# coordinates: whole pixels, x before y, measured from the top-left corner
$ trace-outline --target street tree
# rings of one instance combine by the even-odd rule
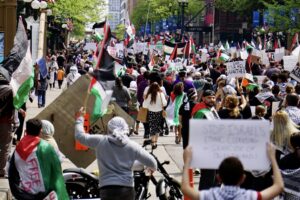
[[[298,0],[286,0],[279,2],[274,0],[270,2],[263,0],[265,6],[269,11],[270,15],[269,16],[269,21],[273,22],[271,27],[270,27],[272,31],[286,31],[292,34],[293,34],[300,31],[300,1]]]
[[[148,22],[157,22],[163,19],[166,19],[171,16],[175,16],[179,15],[181,9],[178,4],[178,1],[170,0],[138,0],[137,4],[135,8],[131,17],[132,22],[138,30],[141,25],[146,24],[148,17]],[[188,8],[186,8],[185,16],[191,16],[195,14],[203,7],[204,3],[202,0],[189,0]]]
[[[117,25],[117,26],[114,32],[115,32],[116,38],[119,40],[123,40],[124,38],[125,29],[125,25],[124,24],[121,24]]]
[[[93,22],[97,22],[104,17],[100,14],[104,12],[103,11],[104,6],[106,5],[104,0],[60,0],[54,2],[56,3],[49,5],[52,10],[56,20],[62,22],[60,23],[65,23],[67,19],[71,19],[73,23],[73,29],[72,34],[75,36],[84,36],[85,24]]]

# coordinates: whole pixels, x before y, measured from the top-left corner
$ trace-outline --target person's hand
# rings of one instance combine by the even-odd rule
[[[76,111],[75,118],[77,119],[82,116],[82,118],[85,114],[86,110],[84,107],[81,107],[77,113]]]
[[[185,150],[184,151],[183,156],[184,164],[185,166],[189,166],[191,162],[192,158],[192,150],[191,146],[187,146]]]
[[[19,111],[18,111],[22,116],[24,119],[26,116],[26,111],[22,110],[24,109],[19,109]]]
[[[272,161],[273,159],[276,160],[276,156],[275,155],[276,151],[275,147],[272,143],[268,142],[267,145],[267,153],[270,160]]]

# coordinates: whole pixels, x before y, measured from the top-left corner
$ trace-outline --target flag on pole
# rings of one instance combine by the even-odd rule
[[[111,90],[107,93],[102,86],[99,81],[98,81],[94,78],[92,78],[89,88],[89,93],[93,95],[95,97],[95,101],[93,111],[91,117],[91,123],[93,123],[98,119],[103,116],[106,112],[106,109],[112,94],[112,92]]]
[[[227,54],[223,53],[222,52],[219,58],[220,60],[225,62],[229,60],[230,58]]]
[[[10,51],[10,54],[4,59],[2,63],[2,67],[0,67],[0,72],[5,78],[8,82],[9,82],[13,73],[18,67],[22,61],[25,56],[27,52],[28,45],[28,41],[26,31],[22,21],[22,18],[20,17],[18,22],[18,26],[16,34],[14,38],[14,42],[13,47]]]
[[[169,60],[174,60],[177,56],[177,45],[176,43],[175,47],[172,52],[169,58]]]
[[[275,39],[274,44],[274,49],[277,49],[278,47],[278,39]]]
[[[134,42],[136,32],[135,29],[134,25],[130,22],[130,20],[129,16],[128,11],[126,11],[125,18],[125,23],[126,33],[127,35],[125,41],[126,39],[126,46],[131,46]]]
[[[194,41],[192,37],[193,36],[190,36],[189,45],[189,54],[196,54],[196,49]]]
[[[30,47],[28,46],[26,54],[19,66],[12,75],[12,76],[10,83],[11,87],[12,85],[13,95],[13,103],[15,108],[18,109],[26,102],[29,96],[29,93],[34,84],[34,69],[32,65],[32,60],[30,51]]]
[[[298,33],[295,33],[294,38],[293,36],[292,42],[290,47],[290,51],[291,51],[300,44],[299,43]]]
[[[227,41],[226,40],[225,49],[227,52],[230,48],[229,42]]]

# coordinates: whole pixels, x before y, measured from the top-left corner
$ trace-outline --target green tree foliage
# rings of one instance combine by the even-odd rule
[[[52,8],[53,14],[56,18],[56,20],[60,20],[63,24],[66,19],[72,19],[73,23],[73,29],[74,27],[72,34],[76,36],[83,36],[84,34],[85,25],[88,23],[93,22],[98,22],[100,19],[105,4],[104,0],[59,0],[55,1],[55,3],[50,5],[51,10]]]
[[[124,38],[125,29],[125,25],[124,24],[121,24],[117,25],[117,26],[114,32],[115,32],[117,40],[118,39],[119,40],[123,40]]]
[[[274,0],[271,2],[264,1],[264,4],[269,11],[270,13],[270,18],[274,23],[274,24],[271,28],[272,31],[287,31],[293,34],[300,31],[300,12],[299,14],[300,8],[300,1],[298,0],[292,0],[276,1]]]
[[[135,8],[131,17],[132,22],[138,30],[141,25],[146,24],[147,18],[148,8],[149,10],[148,22],[156,22],[167,18],[171,16],[178,15],[179,12],[180,14],[180,9],[177,0],[138,0],[137,4]],[[204,4],[202,0],[189,0],[188,8],[186,10],[185,15],[191,15],[191,16],[197,13],[202,8]]]

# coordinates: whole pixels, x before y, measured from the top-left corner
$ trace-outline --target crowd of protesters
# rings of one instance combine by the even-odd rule
[[[299,102],[300,84],[289,76],[290,72],[285,70],[282,62],[276,62],[270,57],[270,66],[252,62],[247,59],[246,66],[247,75],[239,77],[227,76],[226,63],[230,61],[243,60],[237,56],[230,55],[220,44],[215,46],[205,46],[186,57],[182,56],[176,60],[166,60],[163,55],[155,54],[156,62],[150,66],[151,56],[142,53],[134,54],[126,53],[121,63],[125,70],[116,77],[112,98],[121,108],[135,119],[140,108],[148,108],[147,121],[143,122],[136,120],[135,126],[128,128],[126,122],[121,118],[115,118],[107,124],[111,127],[108,136],[88,136],[82,133],[82,109],[77,117],[75,137],[85,144],[96,150],[99,167],[102,171],[100,177],[100,185],[104,200],[116,191],[130,194],[123,199],[133,199],[134,195],[131,170],[134,160],[138,159],[155,170],[156,164],[152,157],[140,147],[130,141],[126,133],[138,135],[142,122],[144,130],[143,137],[151,140],[152,149],[156,149],[159,144],[159,138],[174,132],[174,143],[185,148],[182,187],[184,193],[194,199],[271,199],[281,194],[286,199],[300,199],[300,192],[291,194],[282,192],[285,183],[289,181],[300,185],[300,106]],[[249,171],[245,172],[241,163],[237,158],[231,157],[224,160],[218,170],[202,169],[199,186],[200,192],[193,192],[189,186],[187,171],[191,161],[191,150],[189,146],[189,120],[192,118],[196,119],[215,120],[229,119],[268,120],[273,123],[270,132],[270,140],[273,145],[269,144],[267,148],[272,170],[259,173]],[[55,141],[52,137],[54,132],[54,126],[49,121],[28,120],[26,130],[27,135],[21,139],[22,132],[17,134],[18,144],[11,163],[10,176],[17,174],[17,178],[11,180],[11,187],[15,188],[16,196],[22,196],[24,191],[35,195],[37,199],[51,191],[63,195],[57,199],[64,199],[66,192],[63,185],[53,185],[44,177],[40,179],[45,183],[38,188],[26,187],[25,181],[29,179],[21,170],[29,170],[21,165],[27,157],[39,149],[26,149],[26,144],[35,144],[31,147],[45,147],[57,164],[63,156],[60,152]],[[85,51],[81,50],[72,54],[62,51],[58,53],[49,52],[46,58],[47,76],[43,77],[37,69],[35,86],[38,99],[38,107],[44,107],[46,100],[46,90],[57,88],[62,89],[64,80],[68,88],[82,75],[90,73],[94,70],[97,59],[93,51]],[[126,180],[120,189],[111,191],[117,184],[115,178],[119,176],[115,171],[119,165],[126,165],[122,171]],[[61,169],[49,170],[48,175],[56,174],[58,180],[62,180]],[[219,53],[227,54],[232,57],[225,62],[220,58]],[[5,176],[4,168],[6,161],[1,160],[1,176]],[[263,83],[258,83],[256,76],[265,75]],[[111,148],[108,155],[103,156],[101,150]],[[19,110],[21,117],[25,115],[26,107]],[[207,58],[203,63],[200,56],[207,53]],[[114,153],[126,156],[122,161]],[[40,138],[40,131],[42,136],[48,143],[44,144]],[[179,67],[174,67],[174,62],[181,63]],[[279,106],[275,108],[273,102],[278,102]],[[280,173],[280,169],[284,176],[284,184]],[[44,171],[43,166],[39,166],[39,170]],[[252,50],[248,49],[249,58]],[[112,162],[112,157],[119,162]],[[123,187],[130,187],[126,192]],[[219,188],[212,188],[220,185],[224,184]],[[81,49],[81,45],[74,48]],[[220,179],[216,179],[218,173]]]

